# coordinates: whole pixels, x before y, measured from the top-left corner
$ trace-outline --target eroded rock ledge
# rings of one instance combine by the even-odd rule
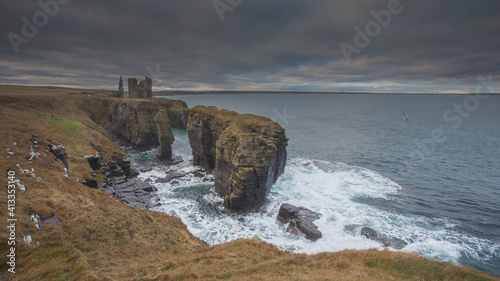
[[[248,212],[257,211],[264,203],[266,197],[272,185],[284,171],[287,153],[286,149],[287,141],[284,128],[270,119],[250,114],[241,114],[215,107],[195,106],[190,112],[187,129],[190,143],[192,148],[194,165],[198,165],[215,173],[215,191],[224,197],[224,204],[227,209],[240,212]]]

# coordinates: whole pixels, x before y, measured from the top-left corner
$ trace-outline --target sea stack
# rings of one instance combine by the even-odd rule
[[[272,185],[276,182],[278,178],[284,171],[286,160],[286,151],[287,141],[284,128],[275,122],[267,118],[250,114],[241,114],[215,107],[195,106],[190,113],[188,123],[188,134],[193,153],[193,160],[195,165],[199,165],[208,170],[214,170],[215,178],[215,189],[217,193],[224,197],[224,205],[229,210],[239,212],[256,212],[263,205]]]
[[[157,128],[159,142],[160,144],[157,155],[159,159],[164,160],[170,160],[172,157],[172,145],[175,139],[171,129],[170,121],[168,117],[167,113],[164,109],[160,109],[154,120],[155,120]]]

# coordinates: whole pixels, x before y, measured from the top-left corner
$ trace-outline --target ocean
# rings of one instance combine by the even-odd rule
[[[271,118],[283,126],[289,139],[287,166],[284,173],[272,188],[263,212],[250,214],[233,214],[224,209],[223,200],[215,193],[213,183],[194,176],[187,176],[168,183],[155,183],[162,204],[154,210],[180,217],[194,235],[212,245],[223,243],[240,238],[251,238],[256,235],[266,241],[293,252],[310,254],[347,249],[383,248],[379,243],[360,236],[360,227],[367,226],[406,245],[401,251],[417,253],[430,258],[473,267],[500,276],[500,96],[437,95],[299,94],[216,94],[171,96],[167,98],[185,100],[190,108],[196,105],[212,105],[242,113],[251,113]],[[323,215],[315,223],[324,235],[316,242],[288,233],[275,222],[280,205],[284,202],[306,207]],[[176,140],[173,146],[174,155],[181,156],[185,161],[172,167],[155,166],[152,171],[140,174],[140,179],[154,181],[165,176],[165,170],[173,169],[186,172],[197,170],[189,161],[192,157],[186,131],[174,129]],[[136,168],[149,166],[156,151],[139,152],[127,150]]]

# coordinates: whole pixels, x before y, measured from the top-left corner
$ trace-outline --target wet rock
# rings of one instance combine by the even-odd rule
[[[322,233],[316,228],[318,228],[313,222],[321,217],[321,214],[310,210],[304,207],[297,207],[287,203],[281,205],[277,219],[281,224],[288,224],[287,231],[297,235],[302,234],[308,239],[312,241],[316,241],[322,237]]]
[[[157,179],[156,182],[159,183],[165,183],[169,182],[173,179],[185,177],[187,174],[188,173],[184,173],[173,171],[167,171],[167,173],[166,177]]]
[[[379,233],[373,229],[369,227],[363,227],[361,230],[361,235],[371,240],[377,241],[377,242],[381,243],[384,247],[388,247],[393,248],[398,250],[403,249],[405,245],[393,239]]]
[[[164,159],[160,161],[162,165],[166,165],[170,166],[178,164],[183,162],[184,161],[182,157],[180,156],[172,156],[172,158],[170,159]]]
[[[322,233],[318,230],[316,225],[310,222],[301,220],[293,219],[291,219],[289,224],[287,228],[287,231],[292,233],[298,235],[301,233],[308,239],[312,241],[316,241],[322,237]]]
[[[154,169],[152,168],[141,168],[140,171],[141,172],[145,173],[146,172],[152,171]]]

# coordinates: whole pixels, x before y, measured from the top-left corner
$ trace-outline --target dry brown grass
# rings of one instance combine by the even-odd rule
[[[16,171],[16,176],[27,189],[25,194],[17,193],[17,257],[16,276],[6,272],[7,232],[0,232],[0,279],[5,280],[190,280],[194,279],[213,280],[225,279],[230,280],[496,280],[500,279],[472,269],[430,260],[414,255],[384,251],[346,251],[309,256],[293,254],[281,251],[272,245],[251,240],[239,240],[209,248],[191,235],[180,220],[162,213],[130,209],[101,191],[83,186],[75,180],[89,177],[91,172],[83,156],[98,151],[106,159],[111,159],[124,152],[80,108],[94,108],[96,116],[100,114],[102,102],[97,98],[66,94],[69,90],[49,90],[38,96],[39,88],[23,89],[21,96],[15,86],[11,92],[8,85],[0,89],[1,149],[0,164],[4,172],[0,180],[2,187],[6,186],[6,173],[10,170]],[[50,143],[63,144],[68,152],[70,179],[64,176],[62,167],[55,158],[44,150]],[[47,224],[39,231],[29,217],[33,213],[37,213],[43,218],[57,214],[61,221],[61,227]],[[0,188],[0,221],[6,222],[6,188]],[[17,170],[16,163],[27,169],[34,168],[36,176],[43,178],[39,182]],[[33,135],[39,142],[34,150],[41,153],[41,157],[28,161],[30,146],[34,146]],[[22,235],[32,235],[34,243],[29,244],[23,243]],[[15,154],[8,154],[7,149]]]

